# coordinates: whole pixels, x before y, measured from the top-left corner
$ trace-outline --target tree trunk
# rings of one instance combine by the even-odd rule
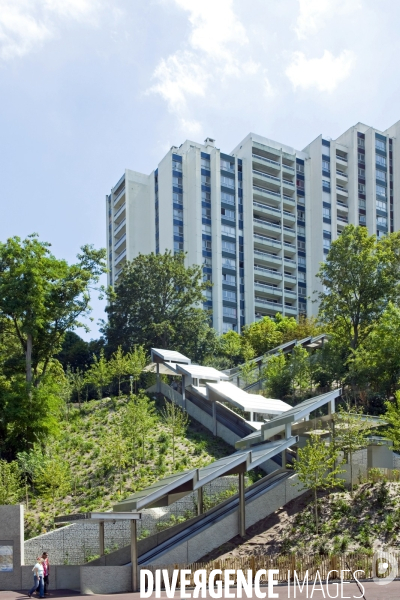
[[[315,515],[316,533],[317,535],[318,533],[318,515],[317,496],[317,491],[315,487],[314,489],[314,501]]]
[[[32,334],[28,332],[27,336],[26,351],[26,381],[29,383],[33,382],[32,381],[32,344],[33,346],[32,339]]]

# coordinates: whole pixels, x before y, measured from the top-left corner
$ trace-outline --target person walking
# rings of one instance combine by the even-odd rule
[[[44,571],[43,564],[43,559],[39,556],[32,570],[34,575],[34,585],[28,593],[30,599],[33,593],[33,592],[39,588],[39,597],[44,599],[43,576]]]
[[[48,554],[47,552],[43,552],[42,557],[43,561],[44,577],[43,575],[44,587],[44,595],[48,595],[49,581],[49,570],[50,566],[49,563]]]

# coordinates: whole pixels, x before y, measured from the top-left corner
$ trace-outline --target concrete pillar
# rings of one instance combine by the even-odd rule
[[[212,403],[212,409],[213,427],[213,435],[217,436],[217,413],[216,411],[217,409],[215,400],[213,400]]]
[[[203,487],[200,487],[198,490],[198,494],[197,511],[198,515],[204,514],[203,513],[204,509],[203,502]]]
[[[100,521],[99,524],[99,552],[100,556],[104,556],[105,552],[104,541],[104,521]]]
[[[252,412],[250,412],[250,421],[253,421],[254,419],[254,413]]]
[[[281,452],[282,468],[285,469],[286,469],[286,465],[287,461],[286,456],[286,449]]]
[[[285,438],[288,439],[291,437],[291,423],[286,423],[285,426]]]
[[[239,536],[244,537],[246,532],[245,521],[245,476],[244,472],[239,473],[239,529]]]
[[[182,375],[182,406],[183,410],[186,410],[186,402],[185,387],[185,383],[186,383],[185,379],[185,375]]]
[[[335,399],[332,399],[328,404],[328,415],[331,416],[335,413],[336,409],[335,406]]]
[[[131,552],[132,574],[132,592],[139,592],[138,577],[138,563],[137,565],[138,560],[137,541],[137,527],[136,520],[132,519],[131,522]]]
[[[161,390],[160,379],[159,363],[157,361],[156,366],[156,370],[157,376],[156,387],[157,393],[160,393]]]

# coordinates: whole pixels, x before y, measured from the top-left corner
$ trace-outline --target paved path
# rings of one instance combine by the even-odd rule
[[[400,580],[391,583],[385,586],[379,586],[371,582],[363,582],[365,590],[365,600],[399,600],[400,596]],[[355,583],[344,584],[343,591],[343,596],[339,585],[339,594],[336,598],[360,598],[360,592]],[[139,600],[140,596],[139,593],[121,593],[123,594],[101,595],[97,595],[95,600],[111,600],[114,598],[117,600]],[[321,600],[325,598],[330,598],[327,595],[326,586],[324,586],[324,594],[320,591],[314,591],[312,596],[312,586],[309,586],[308,597],[305,589],[301,594],[296,588],[296,597],[301,599],[310,598],[314,600]],[[81,595],[69,590],[52,591],[46,598],[59,600],[77,598]],[[0,600],[27,600],[26,593],[0,591]],[[290,598],[294,598],[294,591],[292,586],[289,595],[287,586],[278,586],[273,589],[279,595],[279,599],[284,600]],[[335,584],[330,584],[329,589],[330,597],[335,597],[337,593],[337,588]],[[165,592],[162,592],[162,600],[166,599]],[[180,598],[180,594],[176,593],[174,598]],[[267,588],[262,588],[262,591],[267,592]],[[211,598],[208,594],[206,598]],[[255,593],[252,598],[256,598]],[[268,593],[265,598],[268,599]]]

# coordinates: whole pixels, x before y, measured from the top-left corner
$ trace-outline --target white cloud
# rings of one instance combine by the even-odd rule
[[[354,53],[348,50],[341,51],[341,54],[335,57],[331,52],[325,50],[323,56],[320,58],[307,59],[302,52],[296,52],[291,63],[285,72],[295,88],[301,88],[306,89],[314,87],[320,91],[332,92],[338,85],[342,81],[348,77],[355,63],[355,57]]]
[[[244,27],[233,10],[233,0],[177,0],[173,0],[176,5],[189,13],[188,18],[192,28],[185,46],[165,59],[161,59],[153,74],[156,83],[147,91],[158,93],[168,104],[169,110],[179,116],[182,127],[186,124],[192,133],[200,131],[201,125],[189,116],[188,98],[203,97],[210,92],[211,85],[215,85],[231,77],[245,77],[254,76],[261,66],[250,58],[239,55],[240,47],[250,44]]]
[[[315,32],[328,20],[339,15],[343,16],[361,8],[361,0],[299,0],[299,13],[295,29],[298,39],[305,39],[307,35]]]
[[[7,60],[17,57],[22,57],[55,35],[57,28],[56,18],[70,18],[80,21],[92,22],[93,15],[99,6],[99,0],[0,0],[0,59]]]

